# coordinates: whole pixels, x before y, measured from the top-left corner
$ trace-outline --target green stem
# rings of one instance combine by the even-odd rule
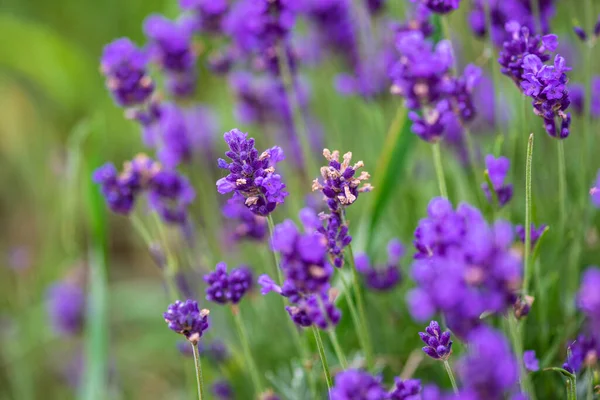
[[[443,363],[447,373],[451,382],[452,387],[455,394],[458,394],[459,392],[457,384],[453,373],[448,361],[444,359]]]
[[[523,295],[528,295],[530,276],[531,274],[530,267],[531,237],[531,219],[532,189],[532,160],[533,152],[534,134],[531,133],[528,140],[526,166],[526,185],[525,189],[526,193],[525,198],[525,232],[524,265],[524,272]]]
[[[283,278],[281,269],[279,267],[280,264],[279,257],[276,251],[272,251],[272,252],[274,259],[274,266],[279,285],[283,285]],[[271,214],[269,214],[267,218],[271,241],[273,240],[274,232],[274,224],[273,219]]]
[[[567,378],[566,384],[567,388],[567,400],[577,400],[576,382],[576,378],[574,375],[573,378]]]
[[[192,343],[193,352],[195,365],[196,377],[197,381],[198,399],[203,400],[204,395],[204,391],[202,374],[202,370],[200,356],[197,343]]]
[[[440,141],[431,144],[432,149],[434,165],[438,182],[440,194],[443,197],[447,199],[448,197],[447,191],[444,174],[444,171],[441,159],[440,146]]]
[[[519,367],[519,372],[520,376],[519,380],[522,393],[529,395],[530,399],[534,400],[535,396],[530,384],[529,377],[525,369],[522,358],[523,352],[523,347],[521,334],[516,317],[511,313],[508,314],[508,323],[511,339],[513,346],[513,350],[516,356]]]
[[[255,391],[257,396],[264,391],[262,386],[255,361],[252,355],[247,335],[243,321],[241,317],[240,308],[236,306],[233,306],[232,309],[237,330],[241,341],[246,364],[246,369],[249,370]]]
[[[562,233],[566,220],[566,171],[565,162],[564,145],[564,141],[559,139],[557,144],[558,154],[558,173],[559,207],[559,216],[560,230]]]
[[[351,290],[349,285],[345,278],[343,273],[340,270],[340,276],[344,287],[342,293],[348,305],[353,323],[357,334],[360,345],[366,358],[368,345],[366,343],[361,325],[360,319],[356,308],[350,294]]]
[[[341,346],[340,345],[334,328],[331,328],[328,332],[331,341],[334,348],[334,350],[342,368],[345,370],[349,367],[348,366],[347,360]]]
[[[332,388],[333,384],[328,363],[325,352],[322,339],[318,328],[313,325],[312,328],[315,339],[322,364],[325,376],[328,389],[329,390]]]

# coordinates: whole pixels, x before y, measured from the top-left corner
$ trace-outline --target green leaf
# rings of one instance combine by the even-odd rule
[[[98,68],[86,53],[53,30],[43,25],[23,20],[11,15],[0,14],[0,36],[6,39],[0,47],[0,68],[4,68],[26,78],[42,91],[47,98],[64,109],[78,109],[93,100],[93,84],[99,82]]]

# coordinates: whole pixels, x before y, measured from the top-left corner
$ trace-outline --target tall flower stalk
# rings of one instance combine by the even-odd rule
[[[195,366],[196,376],[197,381],[198,399],[203,400],[204,396],[204,390],[202,370],[200,356],[197,343],[195,344],[191,343],[191,347],[192,345]]]

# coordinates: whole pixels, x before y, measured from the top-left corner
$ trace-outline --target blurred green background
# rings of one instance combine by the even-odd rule
[[[161,316],[170,301],[164,294],[160,272],[127,219],[109,213],[90,180],[91,171],[108,160],[118,164],[144,150],[136,123],[126,120],[105,89],[98,65],[103,45],[123,35],[144,44],[141,24],[146,15],[157,11],[171,17],[178,15],[176,0],[81,1],[3,0],[0,6],[0,248],[4,257],[0,275],[0,399],[67,399],[86,394],[102,399],[188,399],[194,396],[193,362],[176,351],[177,336],[167,329]],[[545,301],[527,322],[526,348],[537,349],[544,366],[560,365],[567,339],[573,336],[580,321],[570,312],[572,299],[560,286],[561,279],[577,279],[577,271],[600,259],[597,233],[598,217],[590,211],[578,220],[587,204],[587,191],[600,164],[598,157],[587,158],[582,166],[581,119],[574,118],[572,136],[566,143],[570,217],[575,219],[562,233],[552,228],[557,215],[555,147],[534,116],[517,116],[521,100],[511,81],[501,77],[503,103],[512,117],[509,124],[493,132],[481,132],[477,139],[484,152],[511,155],[515,144],[514,172],[515,196],[512,207],[501,215],[518,224],[524,220],[524,157],[527,133],[536,132],[534,179],[534,221],[552,226],[538,259],[544,281],[535,283],[547,293]],[[377,189],[349,211],[357,251],[370,250],[370,255],[382,262],[386,242],[396,236],[409,245],[413,231],[430,198],[438,193],[427,144],[405,135],[385,140],[400,102],[387,96],[373,101],[338,96],[331,84],[340,62],[330,59],[325,65],[304,71],[312,87],[311,109],[324,127],[326,148],[353,151],[356,159],[363,159]],[[423,326],[411,320],[405,308],[404,294],[410,283],[407,272],[401,289],[389,294],[369,294],[367,300],[375,345],[385,377],[397,375],[405,368],[419,365],[415,375],[448,386],[441,367],[429,361],[420,362],[418,331]],[[248,303],[246,316],[256,357],[276,391],[301,393],[303,378],[291,379],[301,369],[291,343],[285,336],[278,301],[263,299],[256,292]],[[105,294],[104,308],[94,308],[89,316],[99,322],[78,338],[62,338],[52,332],[44,304],[48,284],[83,273],[92,274],[93,290]],[[233,116],[233,99],[223,79],[210,76],[201,60],[199,64],[199,98],[218,112],[221,133],[236,126],[258,137],[261,147],[271,146],[254,127],[240,126]],[[222,368],[207,364],[206,383],[226,376],[242,400],[249,383],[242,366],[231,321],[212,306],[213,336],[232,341],[234,357]],[[586,20],[580,0],[563,0],[551,26],[572,53],[573,81],[584,82],[585,73],[580,62],[582,47],[571,31],[573,19]],[[452,18],[452,31],[464,60],[478,60],[491,73],[486,44],[472,37],[466,23],[467,0]],[[443,152],[451,198],[477,204],[478,194],[452,151]],[[93,373],[83,380],[89,385],[72,386],[68,378],[86,370],[82,356],[86,335],[97,338],[91,351],[105,355],[107,386],[93,380],[102,375]],[[264,250],[243,246],[234,254],[224,250],[220,256],[232,266],[243,261],[262,271],[270,260]],[[276,223],[294,215],[311,185],[288,172],[293,201],[275,214]],[[541,395],[552,396],[563,387],[559,376],[538,373],[533,378]],[[350,356],[359,348],[347,317],[340,327],[342,340]],[[215,178],[206,173],[193,183],[213,190]],[[404,2],[393,0],[388,12],[400,19]],[[203,200],[199,195],[199,212],[210,213]],[[202,267],[211,269],[217,260],[208,258]],[[106,257],[107,287],[101,285]],[[406,273],[411,265],[407,258],[401,266]],[[596,51],[593,71],[599,72]],[[389,160],[386,155],[389,148],[396,148]],[[597,136],[598,122],[593,125],[593,135]],[[594,156],[600,148],[587,149]],[[315,377],[322,378],[317,364]],[[595,16],[600,5],[594,0]],[[382,181],[386,172],[392,181]],[[209,237],[219,232],[202,232]],[[194,167],[207,169],[202,162]]]

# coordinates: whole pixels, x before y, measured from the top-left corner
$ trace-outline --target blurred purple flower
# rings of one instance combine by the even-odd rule
[[[504,183],[510,167],[510,160],[505,157],[500,157],[496,158],[492,155],[488,154],[485,159],[486,170],[488,174],[498,201],[499,207],[503,207],[505,205],[511,200],[513,193],[513,185]],[[489,202],[493,202],[495,196],[492,196],[492,193],[487,183],[483,183],[481,186]]]
[[[536,356],[536,352],[532,350],[528,350],[523,353],[523,360],[525,367],[528,371],[530,371],[534,372],[539,370],[539,362]]]
[[[546,230],[547,226],[546,224],[541,224],[537,229],[532,222],[530,229],[531,229],[531,237],[530,235],[531,243],[531,247],[534,248],[537,242],[545,230]],[[523,244],[525,241],[525,228],[521,225],[516,225],[515,229],[516,235]]]
[[[188,218],[187,209],[195,197],[195,193],[188,180],[177,172],[168,170],[161,170],[152,177],[149,189],[149,204],[160,216],[164,222],[172,224],[184,224]]]
[[[204,279],[207,284],[206,293],[206,300],[222,304],[230,303],[235,304],[239,303],[244,295],[252,288],[253,280],[252,274],[249,268],[245,266],[241,266],[233,269],[228,273],[226,264],[220,261],[216,266],[214,271],[204,276]]]
[[[427,6],[432,12],[439,14],[446,14],[457,9],[460,4],[460,0],[410,0],[415,2],[420,2]]]
[[[47,311],[51,324],[56,332],[63,335],[75,335],[81,332],[84,323],[85,313],[85,302],[86,304],[85,294],[82,288],[76,284],[68,281],[62,281],[52,285],[47,289],[46,296],[46,305]]]
[[[396,377],[394,385],[389,395],[389,400],[421,400],[421,384],[420,380],[416,379],[409,379],[403,380],[399,377]]]
[[[596,208],[600,208],[600,171],[599,169],[595,184],[594,185],[590,190],[589,192],[591,197],[592,202]]]
[[[577,303],[578,307],[587,317],[590,321],[592,326],[596,334],[600,339],[600,268],[593,266],[587,268],[583,275],[578,293],[577,294]]]
[[[230,400],[234,399],[234,395],[232,386],[228,382],[224,380],[218,380],[213,383],[211,387],[211,391],[217,400]]]
[[[195,29],[200,32],[216,34],[222,33],[222,21],[229,9],[228,0],[179,0],[180,7],[184,10],[192,12],[192,14],[195,20]]]
[[[349,400],[358,399],[381,400],[386,399],[388,395],[381,383],[381,379],[375,377],[364,371],[353,369],[349,369],[336,374],[334,385],[330,390],[330,400]]]
[[[598,354],[600,354],[600,343],[593,335],[585,334],[580,334],[575,341],[574,341],[568,346],[567,359],[563,366],[564,369],[576,375],[583,367],[593,366],[597,364],[598,360]]]
[[[388,291],[393,289],[400,282],[401,278],[399,267],[399,261],[404,253],[404,248],[398,239],[392,239],[388,244],[388,257],[387,264],[382,266],[372,266],[368,256],[365,254],[358,254],[355,258],[356,269],[363,275],[366,285],[372,289],[378,291]]]
[[[233,239],[237,241],[245,239],[262,241],[267,236],[267,222],[266,218],[255,214],[246,207],[245,202],[245,198],[241,195],[234,193],[234,195],[223,205],[222,212],[224,216],[234,221],[236,225],[232,230]]]

